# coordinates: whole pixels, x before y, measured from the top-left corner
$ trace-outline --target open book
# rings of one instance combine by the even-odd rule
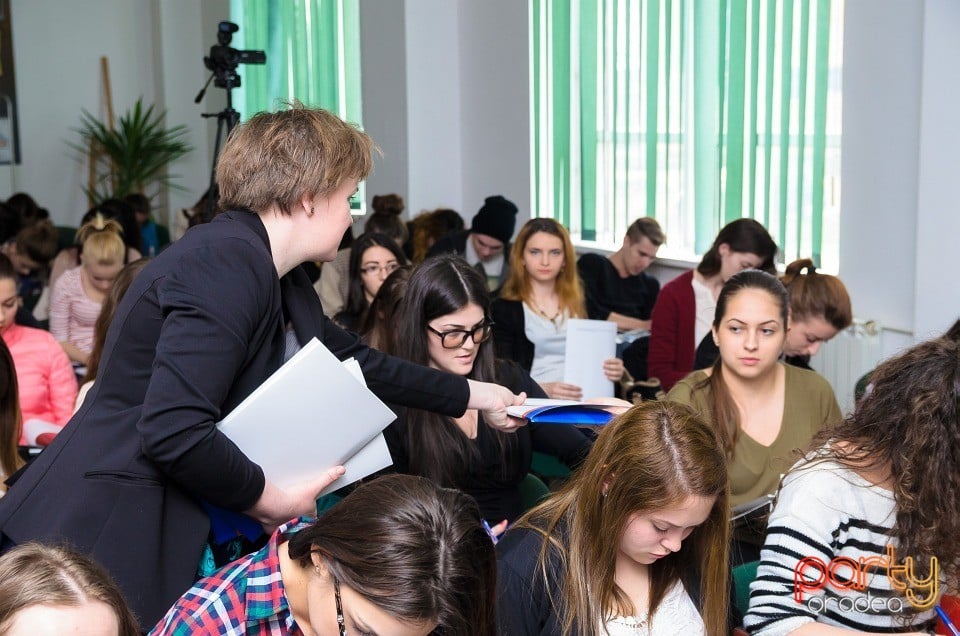
[[[589,403],[558,399],[528,398],[523,405],[507,407],[508,415],[527,420],[532,423],[594,426],[607,424],[616,414],[607,409],[618,408],[618,405]]]
[[[753,500],[732,507],[730,519],[734,526],[748,525],[759,520],[765,525],[766,518],[772,510],[774,499],[774,495],[770,494],[765,494]]]
[[[219,427],[247,456],[264,470],[266,478],[281,488],[309,479],[336,465],[345,465],[346,473],[322,493],[332,492],[391,464],[392,460],[381,431],[395,419],[395,414],[367,388],[355,359],[343,363],[315,338],[298,352],[220,422]]]

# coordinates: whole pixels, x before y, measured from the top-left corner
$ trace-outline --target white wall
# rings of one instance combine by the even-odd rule
[[[189,142],[198,150],[174,166],[172,172],[182,175],[178,181],[188,192],[170,194],[170,204],[178,208],[194,200],[205,187],[210,159],[205,133],[208,124],[199,118],[204,105],[194,105],[192,99],[206,78],[201,57],[215,39],[215,31],[203,23],[199,5],[193,0],[85,0],[81,3],[52,0],[11,0],[11,10],[23,164],[0,167],[0,198],[18,190],[31,193],[58,223],[76,224],[88,206],[82,191],[87,179],[87,162],[67,144],[80,138],[74,130],[80,123],[81,108],[99,117],[106,117],[106,104],[100,70],[100,56],[108,57],[114,114],[117,118],[141,97],[168,109],[168,125],[184,124],[189,127]],[[204,7],[228,7],[228,0],[205,0]]]

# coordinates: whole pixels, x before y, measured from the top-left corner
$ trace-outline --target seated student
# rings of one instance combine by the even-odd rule
[[[335,321],[345,329],[356,331],[360,326],[374,297],[385,279],[395,270],[406,263],[406,259],[397,243],[387,235],[378,233],[363,234],[353,244],[350,250],[350,259],[348,281],[349,288],[345,306],[335,317]]]
[[[575,258],[573,246],[566,229],[552,218],[536,218],[529,221],[522,227],[510,252],[510,273],[498,298],[492,303],[493,335],[498,357],[514,361],[524,368],[551,398],[579,400],[583,398],[581,387],[563,381],[565,362],[566,328],[568,318],[586,318],[583,291],[573,263]],[[604,362],[603,372],[611,382],[619,382],[624,374],[623,362],[614,356]]]
[[[335,260],[323,264],[320,272],[319,279],[315,281],[315,287],[320,297],[325,314],[333,318],[345,308],[349,292],[350,282],[349,268],[352,250],[353,239],[351,234],[349,241],[345,236],[339,248]],[[396,194],[374,196],[371,205],[373,211],[364,223],[364,234],[380,233],[387,236],[399,247],[407,240],[408,231],[401,218],[405,206],[403,198]]]
[[[44,290],[49,283],[49,265],[57,252],[57,230],[50,220],[42,220],[25,226],[19,231],[14,239],[6,242],[0,247],[0,251],[10,259],[17,276],[17,293],[23,300],[23,305],[18,316],[18,323],[30,326],[38,326],[32,315],[39,302]]]
[[[841,634],[853,629],[871,633],[905,632],[930,633],[940,592],[956,594],[960,565],[960,453],[960,342],[942,337],[918,345],[879,365],[873,376],[874,390],[860,402],[855,412],[813,438],[812,451],[793,467],[785,479],[770,519],[757,576],[751,588],[746,625],[753,635]],[[874,563],[863,575],[864,589],[841,589],[831,581],[822,586],[813,582],[838,558],[853,564]],[[912,568],[907,570],[909,591],[895,589],[889,576],[898,577],[890,567],[901,567],[912,558]],[[841,582],[855,575],[848,566],[840,567],[837,577]],[[864,611],[861,598],[880,599]],[[935,557],[940,572],[932,569]]]
[[[745,504],[775,491],[781,476],[793,462],[794,450],[805,447],[814,434],[842,417],[830,384],[815,372],[784,364],[779,361],[785,341],[788,316],[787,291],[774,276],[758,270],[746,270],[733,275],[722,288],[717,303],[711,335],[719,347],[720,357],[710,369],[694,372],[673,387],[666,399],[692,406],[714,427],[722,439],[728,460],[732,505]],[[735,562],[754,560],[763,536],[745,531],[735,536],[741,543],[734,554]]]
[[[431,211],[424,211],[407,224],[410,237],[403,247],[406,254],[413,264],[418,264],[426,258],[428,252],[438,240],[450,234],[465,229],[463,218],[454,210],[449,208],[439,208]]]
[[[77,381],[70,361],[59,343],[48,331],[16,324],[15,316],[21,302],[16,290],[16,274],[10,260],[0,253],[0,334],[14,361],[19,389],[19,403],[24,421],[34,419],[63,427],[70,418],[77,395]],[[21,436],[20,443],[25,445],[30,441]]]
[[[699,343],[710,334],[714,311],[721,288],[730,277],[741,270],[753,268],[775,273],[774,258],[778,248],[765,228],[755,220],[743,218],[734,221],[723,227],[696,269],[680,275],[663,286],[653,310],[647,367],[649,377],[658,377],[666,391],[694,369],[695,352]]]
[[[64,634],[82,634],[86,636],[138,636],[141,632],[119,589],[104,569],[89,558],[64,547],[48,546],[37,543],[25,543],[0,556],[0,634],[7,636],[50,636]]]
[[[488,636],[494,635],[494,601],[496,572],[493,545],[482,526],[477,504],[459,492],[439,487],[424,478],[402,475],[388,475],[365,483],[315,520],[298,519],[279,527],[262,550],[228,565],[212,576],[201,580],[178,601],[150,633],[156,636],[187,634],[313,634],[324,636],[339,634],[424,635],[433,633]]]
[[[615,321],[620,331],[626,331],[650,328],[650,317],[660,289],[659,281],[645,271],[655,259],[658,250],[665,240],[664,233],[655,219],[644,216],[632,223],[625,234],[621,248],[607,257],[591,253],[582,255],[577,264],[585,293],[587,314],[590,319]]]
[[[123,200],[133,208],[137,223],[140,229],[142,251],[146,257],[153,257],[169,244],[170,240],[169,232],[166,227],[155,222],[152,217],[150,199],[141,192],[128,194]]]
[[[100,312],[102,303],[124,262],[125,248],[119,223],[109,220],[98,214],[78,230],[77,236],[82,245],[81,265],[65,272],[55,283],[51,294],[50,332],[59,342],[71,360],[86,365],[93,344],[94,324]]]
[[[518,208],[513,202],[500,195],[486,197],[483,205],[472,220],[470,229],[453,232],[437,240],[427,253],[427,257],[450,253],[459,255],[484,275],[489,291],[494,292],[500,289],[507,279],[510,267],[506,257],[510,250],[510,240],[514,232]]]
[[[719,636],[726,633],[729,589],[727,559],[729,516],[727,477],[723,450],[712,430],[687,407],[662,401],[637,404],[603,428],[588,458],[563,488],[520,519],[498,543],[498,621],[501,633],[513,636],[648,635],[701,634]]]
[[[371,303],[363,322],[358,332],[364,343],[371,347],[384,351],[390,351],[395,350],[396,322],[399,306],[405,294],[412,269],[408,264],[398,268],[384,280]]]
[[[484,518],[494,523],[516,519],[522,511],[519,485],[530,469],[533,449],[555,456],[568,465],[576,465],[589,452],[590,440],[574,427],[529,424],[518,429],[515,434],[503,434],[485,425],[481,413],[469,408],[462,417],[453,418],[418,409],[394,407],[399,418],[384,431],[397,471],[425,476],[444,486],[459,488],[477,499]],[[462,259],[451,254],[429,258],[414,269],[397,317],[397,337],[393,353],[399,357],[471,379],[501,383],[512,391],[534,397],[546,396],[522,368],[495,359],[488,314],[490,302],[485,282],[479,273]]]
[[[94,325],[94,339],[93,344],[86,368],[86,372],[81,381],[82,383],[74,405],[74,412],[80,408],[88,392],[92,387],[96,378],[108,330],[120,301],[139,272],[148,264],[149,260],[144,257],[125,266],[117,276],[110,288],[109,292],[103,302],[100,313]]]
[[[6,345],[0,339],[0,498],[6,491],[5,479],[23,466],[23,461],[18,452],[18,446],[21,435],[21,417],[19,408],[17,380],[13,360]]]
[[[117,199],[107,199],[86,212],[79,223],[81,228],[95,219],[99,215],[105,219],[116,221],[121,229],[120,234],[125,246],[123,264],[129,263],[139,259],[143,254],[140,229],[133,207],[124,201]],[[60,251],[51,263],[49,284],[52,288],[65,271],[81,266],[82,240],[78,233],[75,244]]]
[[[784,275],[780,279],[788,291],[790,307],[789,327],[784,348],[784,362],[810,370],[809,359],[817,353],[821,345],[831,339],[840,331],[850,326],[853,318],[850,298],[845,287],[839,278],[831,275],[818,273],[811,259],[800,259],[789,264]],[[706,368],[714,363],[718,354],[716,346],[711,339],[705,338],[698,347],[695,364],[696,369]]]

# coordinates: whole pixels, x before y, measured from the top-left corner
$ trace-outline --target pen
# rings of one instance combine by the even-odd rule
[[[960,631],[952,621],[945,611],[943,610],[941,606],[937,605],[935,609],[941,620],[953,636],[960,636]]]
[[[496,545],[498,541],[498,537],[494,533],[491,527],[485,519],[481,519],[482,525],[491,539],[494,545]],[[956,636],[960,636],[960,634],[956,634]]]

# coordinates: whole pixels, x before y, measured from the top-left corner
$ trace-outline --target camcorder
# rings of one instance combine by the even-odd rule
[[[261,50],[239,50],[229,46],[232,40],[233,34],[239,30],[238,24],[227,21],[221,21],[218,26],[217,37],[218,44],[211,47],[209,56],[204,57],[204,63],[207,69],[214,73],[214,85],[221,88],[233,88],[241,86],[241,80],[236,71],[238,64],[266,64],[266,53]]]

